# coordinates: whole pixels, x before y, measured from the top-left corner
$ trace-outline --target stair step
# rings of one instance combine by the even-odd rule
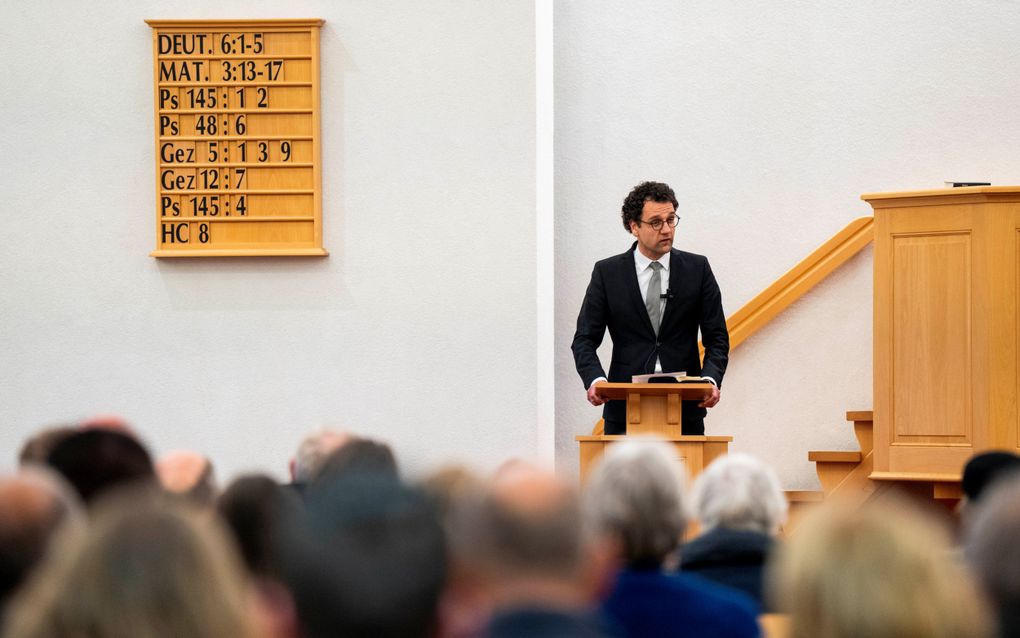
[[[788,538],[800,521],[809,511],[824,500],[824,492],[817,490],[786,490],[785,494],[788,504],[788,511],[786,523],[782,526],[781,535]]]
[[[874,484],[868,479],[873,469],[873,411],[868,410],[846,411],[846,419],[852,423],[855,436],[860,447],[860,451],[809,451],[808,460],[816,463],[816,470],[824,495],[828,496],[836,489],[847,489],[848,493],[869,494],[874,491]]]
[[[863,454],[867,454],[873,451],[873,411],[847,411],[846,416],[848,421],[852,422],[856,439]]]
[[[790,502],[804,503],[811,502],[821,502],[824,497],[824,493],[819,490],[786,490],[785,495],[789,503]]]
[[[809,461],[816,462],[853,463],[860,463],[863,457],[860,451],[809,451],[808,456]]]

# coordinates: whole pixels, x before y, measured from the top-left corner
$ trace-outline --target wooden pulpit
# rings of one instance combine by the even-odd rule
[[[874,464],[873,479],[929,481],[955,481],[971,454],[992,448],[1018,451],[1018,393],[1020,357],[1018,350],[1018,281],[1020,277],[1020,186],[977,187],[861,195],[875,210],[874,287]]]
[[[606,398],[627,401],[627,435],[606,435],[599,431],[592,434],[575,436],[580,448],[580,475],[583,483],[595,462],[604,452],[606,446],[634,435],[654,435],[670,443],[692,478],[700,473],[711,461],[727,452],[732,436],[681,436],[681,400],[701,400],[712,387],[710,383],[681,384],[677,383],[603,383],[598,384]]]

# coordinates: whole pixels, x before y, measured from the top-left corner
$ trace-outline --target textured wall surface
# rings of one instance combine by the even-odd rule
[[[302,433],[327,422],[384,437],[413,469],[456,458],[484,465],[536,450],[536,288],[535,183],[535,14],[533,2],[455,0],[175,2],[4,2],[0,39],[2,66],[0,169],[5,244],[0,253],[0,440],[2,470],[25,434],[41,425],[103,411],[131,418],[158,452],[187,445],[210,453],[226,476],[249,467],[280,472]],[[1014,157],[1020,124],[1015,116],[1020,16],[1010,2],[813,3],[562,0],[555,3],[555,282],[557,461],[566,473],[577,471],[575,434],[589,432],[600,411],[587,406],[568,351],[573,325],[593,261],[631,245],[617,218],[625,192],[644,178],[669,181],[682,201],[677,246],[710,257],[730,314],[854,218],[871,213],[860,193],[936,187],[949,178],[1020,184]],[[225,17],[321,17],[323,179],[326,259],[154,261],[151,34],[143,19]],[[871,254],[869,248],[733,353],[722,402],[708,419],[709,432],[735,435],[733,448],[758,454],[777,466],[787,488],[815,486],[807,450],[855,446],[842,412],[871,407]]]
[[[4,88],[0,102],[4,245],[0,255],[0,451],[0,469],[8,467],[23,436],[41,425],[100,412],[120,413],[133,422],[157,452],[184,446],[208,452],[219,464],[222,477],[250,467],[284,473],[288,457],[304,432],[331,423],[392,441],[412,471],[454,458],[491,466],[511,454],[532,454],[535,448],[534,11],[533,4],[444,0],[421,2],[272,2],[228,0],[216,2],[5,2],[0,33]],[[154,171],[151,32],[144,18],[231,18],[323,18],[321,75],[325,259],[155,260],[147,255],[154,245]]]
[[[576,316],[594,260],[628,249],[631,239],[619,225],[619,206],[630,187],[648,178],[671,183],[681,203],[677,247],[708,256],[721,286],[726,312],[732,313],[850,221],[871,212],[860,193],[941,187],[944,180],[980,180],[1000,184],[1020,184],[1015,158],[1020,126],[1012,99],[1020,89],[1020,50],[1014,44],[1020,16],[1011,3],[983,1],[945,2],[776,3],[759,0],[708,2],[565,0],[556,4],[556,85],[557,459],[567,472],[577,466],[576,434],[589,432],[601,411],[587,405],[568,350]],[[856,449],[851,427],[843,421],[845,410],[871,408],[871,249],[867,249],[733,353],[720,404],[706,420],[708,433],[734,435],[733,449],[755,453],[778,467],[787,488],[810,488],[818,484],[806,455],[809,449]]]

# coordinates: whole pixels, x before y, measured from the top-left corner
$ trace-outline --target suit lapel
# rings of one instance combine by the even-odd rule
[[[621,255],[621,273],[627,289],[626,293],[630,298],[635,307],[637,313],[641,318],[644,326],[648,332],[654,335],[654,329],[649,318],[647,309],[641,295],[637,277],[636,269],[633,252],[636,248],[636,241],[629,251]]]

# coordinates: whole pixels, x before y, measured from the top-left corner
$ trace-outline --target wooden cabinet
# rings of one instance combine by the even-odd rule
[[[1016,187],[973,187],[930,191],[866,194],[861,197],[873,207],[875,215],[874,352],[874,412],[875,454],[873,478],[920,480],[957,480],[967,459],[976,452],[994,448],[1014,450],[1018,447],[1017,299],[1020,258],[1020,188]]]

